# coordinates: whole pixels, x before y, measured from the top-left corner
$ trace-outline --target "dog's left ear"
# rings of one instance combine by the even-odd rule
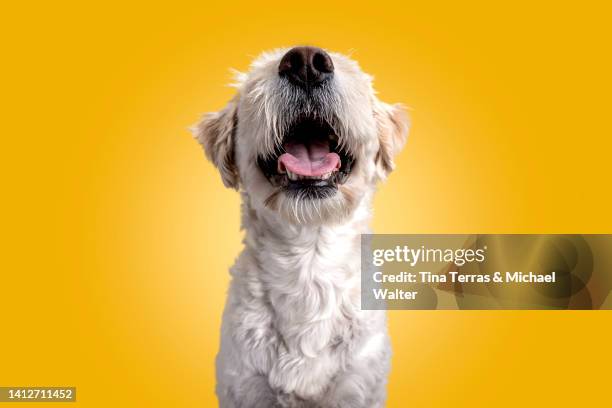
[[[374,114],[377,123],[379,139],[379,149],[376,156],[376,165],[378,176],[383,181],[387,176],[395,167],[394,158],[401,150],[405,144],[409,127],[409,119],[404,107],[400,104],[391,105],[380,101],[376,101],[374,107]]]
[[[192,128],[192,132],[204,149],[207,157],[220,171],[224,185],[237,190],[239,185],[239,177],[234,155],[235,139],[235,132],[237,124],[237,96],[227,104],[227,105],[222,111],[205,114],[199,123]]]

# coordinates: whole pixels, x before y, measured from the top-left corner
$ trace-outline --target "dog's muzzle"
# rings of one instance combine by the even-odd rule
[[[324,119],[325,115],[319,114],[315,111],[304,109],[304,114],[297,117],[282,137],[282,141],[276,148],[273,154],[258,157],[258,164],[263,173],[274,186],[280,187],[288,194],[298,194],[302,197],[315,198],[323,198],[331,196],[337,191],[338,185],[344,183],[350,174],[354,161],[353,155],[341,146],[338,135],[330,124]],[[296,87],[302,99],[308,101],[317,100],[317,94],[325,91],[324,89],[334,76],[334,66],[331,57],[322,49],[311,47],[296,47],[287,52],[279,63],[279,76],[286,78],[289,82],[286,86]],[[294,106],[296,110],[301,106]]]

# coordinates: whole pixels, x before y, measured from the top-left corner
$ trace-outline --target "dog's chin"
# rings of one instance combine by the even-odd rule
[[[338,187],[339,183],[336,176],[332,175],[326,179],[313,179],[293,180],[289,180],[281,187],[284,193],[289,196],[293,196],[299,200],[322,200],[333,197],[334,195],[338,193]]]
[[[276,212],[286,221],[292,224],[317,226],[324,224],[332,224],[341,222],[350,216],[354,208],[354,204],[339,188],[331,186],[323,186],[319,187],[307,186],[295,190],[287,189],[279,190],[267,204],[268,208]]]

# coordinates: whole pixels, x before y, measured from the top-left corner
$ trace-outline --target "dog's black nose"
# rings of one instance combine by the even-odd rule
[[[283,57],[279,65],[279,75],[288,78],[289,81],[297,85],[307,88],[317,86],[333,75],[334,67],[331,57],[323,50],[319,48],[303,46],[305,47],[296,47],[287,52]]]

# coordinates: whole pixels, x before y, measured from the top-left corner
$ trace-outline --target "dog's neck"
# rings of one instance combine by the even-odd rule
[[[246,231],[244,256],[250,258],[248,265],[256,265],[247,272],[247,278],[257,290],[255,296],[260,297],[272,308],[277,319],[276,325],[288,347],[301,350],[306,355],[315,354],[331,343],[331,339],[348,335],[342,332],[348,325],[339,322],[349,320],[360,310],[360,262],[361,234],[368,232],[368,224],[370,217],[369,200],[363,199],[348,218],[342,222],[330,225],[297,225],[289,223],[270,211],[265,209],[258,211],[250,205],[248,196],[243,195],[243,226]]]
[[[360,236],[369,232],[369,224],[371,216],[370,205],[370,196],[363,197],[349,216],[342,220],[331,223],[318,223],[310,224],[292,223],[281,217],[278,213],[266,208],[257,208],[251,204],[248,194],[243,194],[242,213],[242,225],[246,232],[245,244],[247,248],[256,249],[258,254],[268,257],[278,255],[284,257],[289,255],[286,250],[287,247],[298,249],[305,252],[322,246],[329,245],[340,247],[345,246],[360,248]],[[336,251],[335,258],[341,254]],[[265,248],[260,247],[265,244]]]

